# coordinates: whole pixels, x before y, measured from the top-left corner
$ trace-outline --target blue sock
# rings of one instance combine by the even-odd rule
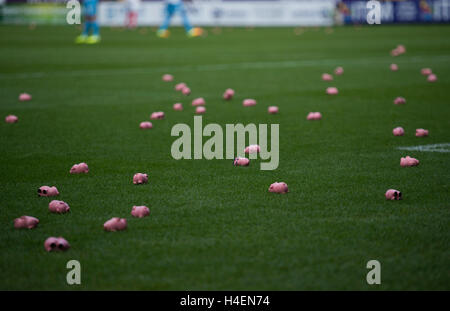
[[[91,34],[95,35],[99,35],[99,26],[97,21],[93,21],[95,22],[92,22],[93,33]]]
[[[92,25],[90,21],[85,21],[84,28],[82,35],[88,36],[89,34],[90,28],[91,30]]]
[[[182,7],[181,5],[180,9],[180,13],[183,21],[183,25],[186,31],[187,32],[188,32],[193,28],[189,21],[186,10],[183,5]]]

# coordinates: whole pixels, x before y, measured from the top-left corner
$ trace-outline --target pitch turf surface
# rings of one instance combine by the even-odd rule
[[[20,117],[17,124],[0,123],[1,150],[0,289],[238,290],[371,290],[375,289],[394,290],[450,289],[449,153],[396,150],[397,146],[449,143],[450,31],[448,26],[375,27],[323,29],[311,28],[296,36],[292,28],[262,29],[226,29],[203,38],[187,39],[180,28],[173,30],[169,40],[158,39],[150,29],[131,31],[102,28],[103,43],[95,46],[73,45],[78,30],[70,27],[1,27],[0,32],[0,107],[2,118],[11,113]],[[207,101],[204,123],[280,123],[280,165],[275,171],[260,171],[259,160],[252,161],[250,167],[232,167],[232,160],[174,160],[170,155],[172,126],[178,123],[193,124],[192,98],[203,96]],[[49,198],[38,198],[36,190],[41,185],[56,185],[61,193],[57,199],[66,201],[72,209],[68,215],[49,214]],[[49,236],[64,236],[73,247],[65,253],[45,253],[42,242]],[[79,259],[82,269],[82,286],[66,285],[66,261]],[[377,287],[366,285],[367,262],[373,258],[381,262],[382,284]],[[113,216],[126,217],[130,226],[125,232],[105,233],[101,225]],[[13,219],[22,215],[38,216],[41,224],[34,230],[14,230]],[[173,91],[174,84],[160,81],[163,73],[174,74],[176,82],[187,82],[193,93],[187,98]],[[153,130],[141,131],[138,123],[149,119],[151,111],[164,111],[167,119],[154,121]],[[148,205],[152,214],[143,220],[130,217],[132,205]],[[275,180],[288,183],[290,194],[278,195],[266,191]],[[88,175],[69,175],[71,165],[84,161],[91,167]],[[321,73],[330,72],[338,65],[346,70],[332,82],[321,82]],[[389,187],[403,191],[404,201],[385,201],[384,194]],[[400,168],[400,157],[407,155],[420,159],[420,167]],[[135,172],[148,172],[149,184],[139,187],[131,183]],[[438,77],[437,83],[428,83],[419,69],[430,66]],[[407,53],[394,59],[388,52],[400,43],[406,45]],[[236,89],[236,98],[225,103],[220,96],[229,87]],[[324,115],[321,122],[307,122],[306,114],[318,110]],[[417,127],[431,130],[429,138],[417,138],[414,134]],[[340,95],[330,97],[324,93],[327,86],[338,86]],[[392,129],[397,126],[405,127],[405,137],[393,137]],[[256,98],[256,107],[242,107],[243,98]],[[33,94],[31,102],[18,102],[20,92]],[[171,110],[174,102],[183,102],[185,110],[179,113]],[[408,102],[402,106],[393,105],[394,97],[403,96]],[[280,106],[279,115],[268,115],[267,106]],[[390,72],[389,65],[394,62],[399,65],[399,72]]]

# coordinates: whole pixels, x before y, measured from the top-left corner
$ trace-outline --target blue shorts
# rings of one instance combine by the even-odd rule
[[[97,8],[98,0],[84,0],[84,4],[83,2],[84,8],[84,14],[87,16],[96,16],[97,14]]]

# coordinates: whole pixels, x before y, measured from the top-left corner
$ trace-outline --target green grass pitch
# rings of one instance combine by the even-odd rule
[[[91,46],[72,44],[78,30],[72,27],[38,27],[2,26],[0,30],[0,117],[15,113],[19,118],[18,124],[0,123],[0,185],[0,289],[47,290],[101,289],[144,290],[399,290],[450,289],[450,253],[449,152],[398,151],[397,147],[450,142],[450,26],[378,26],[334,28],[307,28],[298,36],[292,28],[222,29],[220,33],[209,28],[207,37],[187,39],[181,29],[173,29],[170,39],[158,39],[150,29],[127,30],[102,28],[102,44]],[[178,123],[193,124],[192,98],[203,96],[208,104],[202,123],[276,123],[280,125],[280,166],[274,171],[260,171],[258,159],[248,167],[234,167],[231,160],[174,160],[170,154],[172,126]],[[58,186],[59,198],[71,206],[71,213],[59,216],[48,212],[49,198],[39,198],[36,191],[40,185]],[[65,253],[46,253],[42,244],[48,236],[64,236],[73,247]],[[82,285],[66,285],[66,262],[71,259],[80,260]],[[368,286],[366,263],[372,259],[380,260],[382,285]],[[128,218],[129,228],[124,232],[107,233],[101,225],[113,216]],[[13,219],[26,214],[40,218],[40,225],[34,230],[14,230]],[[193,91],[188,98],[173,90],[174,83],[161,82],[163,73],[173,73],[176,82],[186,82]],[[167,119],[154,121],[153,130],[139,130],[139,122],[148,120],[151,111],[164,111]],[[291,193],[282,196],[266,191],[275,180],[287,182]],[[130,217],[132,205],[148,205],[152,215],[141,220]],[[88,175],[69,175],[72,164],[86,161],[91,169]],[[404,201],[385,201],[384,192],[391,187],[403,191]],[[420,159],[420,166],[406,169],[399,166],[400,157],[408,155]],[[336,66],[343,66],[346,72],[331,82],[321,81],[321,73],[331,73]],[[139,187],[131,183],[135,172],[148,172],[149,184]],[[430,66],[438,77],[437,83],[428,83],[419,69]],[[395,58],[388,53],[399,44],[405,44],[408,53]],[[234,87],[237,96],[228,103],[221,98],[224,89]],[[309,123],[305,117],[309,111],[321,111],[323,120]],[[414,134],[417,127],[431,130],[429,138],[417,138]],[[405,127],[405,137],[394,137],[391,130],[397,126]],[[20,92],[29,92],[34,98],[29,102],[18,102]],[[339,87],[339,96],[326,96],[326,86]],[[243,98],[256,98],[256,107],[242,107]],[[406,97],[407,104],[397,107],[392,102],[396,96]],[[280,107],[279,115],[269,115],[266,108],[272,104]],[[182,113],[171,110],[174,102],[185,104]],[[390,72],[389,65],[394,62],[399,65],[399,72]]]

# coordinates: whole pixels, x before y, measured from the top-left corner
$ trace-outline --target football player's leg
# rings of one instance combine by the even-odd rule
[[[171,19],[175,11],[175,7],[174,5],[169,3],[168,5],[167,3],[165,10],[165,14],[163,22],[157,32],[157,36],[165,38],[169,36],[168,28],[170,24]]]

